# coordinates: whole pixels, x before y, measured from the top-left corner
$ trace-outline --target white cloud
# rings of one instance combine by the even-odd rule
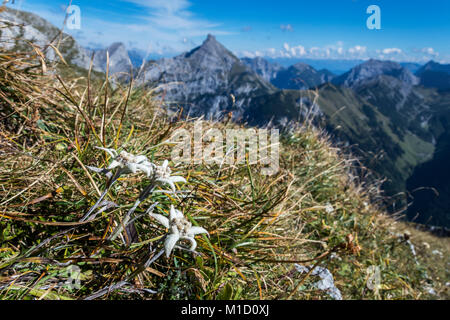
[[[323,47],[315,46],[308,48],[302,45],[291,45],[285,41],[280,49],[271,48],[254,52],[245,51],[240,54],[248,57],[257,55],[260,56],[264,56],[272,58],[297,58],[320,59],[363,59],[367,58],[367,48],[359,45],[352,47],[347,50],[343,48],[343,42],[340,41],[335,44],[329,45]]]
[[[305,49],[302,45],[297,45],[299,46],[293,47],[291,49],[291,53],[292,55],[297,57],[302,56],[306,54],[306,50]]]
[[[240,55],[240,56],[250,58],[254,58],[256,57],[255,53],[248,51],[243,51]],[[239,56],[239,53],[238,54]]]
[[[403,51],[401,49],[397,48],[386,48],[382,50],[382,53],[385,54],[389,55],[390,54],[401,54]]]
[[[427,48],[422,48],[421,52],[426,54],[434,56],[438,56],[439,54],[439,53],[435,51],[432,47],[425,47]]]
[[[105,47],[116,41],[136,43],[136,48],[152,53],[167,55],[172,55],[192,49],[194,42],[198,44],[209,33],[218,36],[232,34],[222,29],[219,23],[200,18],[190,11],[191,4],[190,0],[122,0],[142,7],[138,14],[128,15],[123,15],[123,22],[115,20],[111,17],[111,13],[107,7],[98,9],[105,11],[94,16],[88,14],[89,10],[81,7],[82,29],[77,34],[70,30],[64,30],[73,35],[81,45],[89,47],[94,41],[96,45]],[[64,11],[52,5],[38,5],[31,2],[24,2],[23,9],[36,13],[59,27],[61,26],[65,15]],[[102,36],[98,36],[98,32],[102,32]]]
[[[369,53],[366,46],[356,45],[347,49],[344,48],[344,44],[341,40],[334,44],[323,46],[324,47],[314,46],[308,48],[302,45],[292,45],[286,42],[282,46],[280,49],[271,48],[264,50],[259,50],[257,55],[273,58],[294,58],[317,59],[369,59]],[[240,54],[248,57],[250,52],[246,51]],[[252,52],[253,57],[256,52]]]
[[[145,12],[145,18],[153,28],[169,31],[176,31],[182,36],[194,36],[205,35],[209,32],[213,32],[216,34],[224,34],[224,31],[214,30],[221,24],[198,18],[189,10],[191,3],[186,0],[126,0],[124,1],[139,5],[143,7]]]
[[[284,57],[299,57],[303,56],[307,53],[305,47],[301,45],[299,45],[291,47],[288,43],[284,43],[283,46],[284,51],[280,51],[278,54]],[[269,53],[273,56],[277,54],[275,49],[271,48]]]
[[[321,47],[316,46],[307,48],[302,45],[291,45],[285,42],[279,49],[271,48],[251,52],[249,51],[238,52],[238,55],[252,58],[257,56],[273,58],[294,58],[317,59],[357,59],[366,60],[370,58],[395,61],[400,62],[416,62],[423,63],[433,59],[441,63],[450,63],[450,56],[442,56],[440,60],[436,59],[439,53],[432,48],[413,49],[407,52],[399,48],[390,48],[369,50],[366,46],[356,45],[349,48],[344,48],[342,41],[338,43]]]
[[[271,48],[267,49],[267,54],[270,56],[275,56],[276,54],[276,49],[274,48]]]
[[[188,8],[190,5],[189,1],[185,0],[130,0],[125,0],[125,2],[127,2],[137,4],[143,7],[151,8],[160,10],[169,13],[173,13],[182,11]]]
[[[317,55],[320,51],[321,49],[318,47],[312,47],[309,49],[309,53],[313,55]]]
[[[353,55],[362,55],[366,53],[367,49],[367,47],[358,45],[355,46],[348,49],[348,52]]]

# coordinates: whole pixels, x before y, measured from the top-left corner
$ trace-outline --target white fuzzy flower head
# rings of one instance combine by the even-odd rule
[[[188,221],[179,210],[175,209],[172,204],[170,210],[170,214],[169,219],[163,215],[150,213],[150,215],[154,218],[161,224],[169,230],[169,234],[168,234],[164,244],[165,248],[166,257],[169,257],[176,244],[180,240],[188,240],[191,244],[190,251],[194,251],[197,245],[195,238],[195,235],[200,234],[208,234],[207,230],[201,227],[196,226],[192,226],[191,222]]]
[[[186,183],[186,181],[183,177],[179,176],[171,176],[171,170],[168,165],[168,161],[166,159],[161,166],[157,166],[155,170],[155,181],[159,182],[161,184],[168,184],[174,193],[176,189],[175,187],[175,183],[180,182]]]
[[[327,203],[325,207],[325,211],[329,214],[333,213],[335,210],[333,206],[329,203]]]
[[[144,172],[147,176],[151,176],[154,173],[155,165],[148,161],[147,157],[143,155],[134,155],[125,151],[121,151],[120,153],[113,149],[98,147],[95,148],[105,151],[112,156],[112,161],[109,166],[105,169],[101,169],[90,167],[89,168],[95,171],[107,172],[110,176],[110,171],[118,167],[122,174],[135,173],[140,171]]]

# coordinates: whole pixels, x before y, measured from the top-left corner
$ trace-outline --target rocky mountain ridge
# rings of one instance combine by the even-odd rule
[[[279,89],[293,89],[302,90],[316,87],[320,85],[331,81],[335,76],[333,73],[325,69],[317,70],[309,65],[301,62],[292,65],[287,68],[282,67],[280,64],[272,63],[265,59],[260,57],[254,58],[243,58],[242,60],[251,70],[259,75]]]
[[[164,100],[169,103],[184,107],[192,115],[204,115],[209,119],[219,119],[227,113],[232,111],[234,120],[241,118],[244,111],[249,105],[253,97],[275,91],[276,88],[259,76],[251,71],[235,56],[221,44],[211,35],[209,35],[202,45],[188,52],[172,58],[164,58],[154,62],[147,63],[136,80],[138,84],[147,86],[160,85],[164,94]]]
[[[426,87],[437,88],[441,90],[450,90],[450,64],[441,64],[431,61],[426,64],[416,71],[416,75],[420,80],[420,84]]]
[[[95,71],[106,72],[106,51],[109,51],[109,68],[110,74],[112,74],[130,71],[130,59],[127,51],[123,43],[115,43],[105,49],[95,50],[87,49],[78,44],[72,36],[65,33],[44,19],[37,15],[29,12],[20,11],[9,8],[5,8],[0,14],[0,20],[9,27],[0,29],[0,37],[2,45],[7,49],[14,49],[18,51],[27,50],[27,45],[22,41],[27,40],[32,42],[40,47],[45,49],[44,53],[49,60],[58,60],[57,53],[48,44],[53,42],[64,57],[67,63],[77,66],[83,69],[89,69],[92,56],[94,53],[93,68]]]

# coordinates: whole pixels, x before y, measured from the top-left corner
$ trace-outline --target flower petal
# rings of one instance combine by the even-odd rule
[[[122,167],[122,163],[115,160],[113,160],[109,166],[108,165],[107,170],[111,170],[117,167]]]
[[[148,177],[152,175],[153,171],[153,168],[150,166],[142,164],[136,164],[136,168],[139,170],[144,172]]]
[[[105,169],[100,168],[91,166],[87,166],[85,167],[92,171],[98,173],[104,173],[104,170],[107,170]]]
[[[136,173],[137,171],[137,164],[135,163],[129,163],[128,162],[127,167],[132,173]]]
[[[172,176],[171,175],[170,180],[175,183],[180,182],[187,183],[186,179],[184,177],[178,176]]]
[[[160,214],[155,214],[151,213],[150,216],[154,218],[156,220],[162,225],[166,228],[168,228],[170,227],[169,220],[168,218]]]
[[[172,219],[178,218],[180,219],[184,217],[181,211],[176,209],[175,209],[173,205],[171,205],[170,212],[170,220],[174,220]]]
[[[193,235],[192,236],[199,234],[203,234],[204,233],[209,235],[208,231],[205,229],[201,227],[197,226],[194,226],[188,229],[187,234],[189,236]]]
[[[118,155],[116,150],[102,147],[94,147],[100,150],[106,151],[110,156],[111,154],[111,157],[116,158]]]
[[[179,234],[171,234],[169,235],[168,235],[165,241],[165,245],[164,243],[166,256],[168,259],[175,245],[179,239],[180,239]]]
[[[155,180],[157,181],[155,182],[159,182],[161,184],[168,184],[173,192],[177,191],[176,190],[174,183],[172,181],[168,179],[163,178],[159,178]]]
[[[197,245],[197,244],[196,240],[192,237],[187,236],[184,236],[180,237],[180,239],[184,239],[189,241],[191,243],[191,247],[189,249],[190,251],[194,251],[196,249]]]
[[[135,162],[138,163],[142,163],[149,160],[147,158],[145,155],[139,155],[135,157]]]

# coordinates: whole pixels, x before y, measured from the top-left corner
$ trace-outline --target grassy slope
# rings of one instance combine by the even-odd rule
[[[333,133],[337,140],[350,143],[352,152],[365,159],[364,164],[381,175],[388,178],[383,187],[390,195],[405,191],[405,181],[411,174],[413,169],[420,161],[424,161],[423,154],[433,154],[433,144],[424,141],[408,131],[400,135],[395,132],[392,122],[374,106],[358,97],[351,89],[343,88],[336,88],[330,85],[323,85],[317,93],[310,91],[283,90],[274,94],[256,98],[255,106],[248,113],[252,118],[254,123],[265,123],[272,119],[280,119],[284,117],[288,119],[299,119],[299,99],[308,97],[311,101],[318,94],[317,103],[323,113],[323,118],[317,117],[316,121]]]
[[[144,154],[157,164],[168,158],[172,146],[163,144],[177,128],[191,129],[194,121],[170,120],[150,91],[133,89],[128,97],[128,87],[119,87],[113,90],[105,83],[95,79],[88,88],[86,78],[65,76],[62,83],[51,72],[42,77],[38,58],[9,53],[0,53],[0,296],[4,299],[76,299],[85,297],[99,289],[118,282],[135,273],[130,285],[103,297],[110,299],[144,298],[149,299],[293,298],[302,299],[328,299],[328,295],[314,287],[315,277],[295,272],[293,262],[311,266],[324,266],[330,270],[345,299],[401,299],[448,298],[447,288],[448,240],[434,238],[383,215],[379,186],[366,183],[352,173],[353,162],[333,148],[324,134],[307,125],[283,136],[279,174],[268,177],[261,175],[259,166],[180,165],[176,172],[187,178],[188,184],[178,186],[191,196],[185,199],[162,193],[154,194],[135,211],[142,214],[152,202],[158,201],[157,213],[165,214],[172,203],[209,231],[212,237],[197,237],[199,256],[177,249],[170,259],[161,258],[149,268],[136,272],[149,255],[149,246],[157,247],[164,232],[148,215],[136,220],[138,242],[126,247],[120,240],[105,241],[147,182],[141,175],[125,176],[108,194],[109,199],[119,204],[118,208],[105,212],[93,221],[82,224],[77,223],[98,197],[105,184],[104,178],[87,170],[86,165],[105,167],[110,159],[93,146],[121,147],[135,154]],[[59,284],[65,280],[63,263],[79,265],[82,271],[82,288],[72,291]],[[377,265],[381,271],[381,287],[378,293],[367,289],[367,269]],[[403,234],[405,228],[411,230],[411,241],[418,249],[417,263]],[[237,126],[231,124],[202,122],[203,126],[224,129]],[[438,296],[428,294],[426,287],[432,285]],[[76,228],[62,237],[57,234],[70,227]],[[435,248],[442,252],[443,259],[431,253]],[[157,294],[145,293],[142,288],[156,289]],[[36,66],[24,71],[25,64]],[[424,241],[431,247],[427,250]]]
[[[337,132],[350,140],[358,144],[360,150],[376,150],[375,154],[382,151],[385,155],[379,154],[378,164],[374,164],[375,171],[391,178],[392,182],[385,186],[389,191],[400,191],[405,189],[405,185],[404,181],[410,176],[414,167],[418,165],[419,161],[424,161],[417,155],[432,154],[433,150],[433,144],[424,141],[412,133],[407,131],[404,135],[400,136],[394,132],[391,127],[391,121],[373,106],[367,106],[365,102],[359,100],[350,89],[346,90],[342,88],[343,93],[336,91],[330,87],[326,87],[321,90],[320,94],[322,98],[319,102],[328,115],[336,114],[330,119],[331,126],[340,127]],[[342,121],[347,126],[341,126]]]

